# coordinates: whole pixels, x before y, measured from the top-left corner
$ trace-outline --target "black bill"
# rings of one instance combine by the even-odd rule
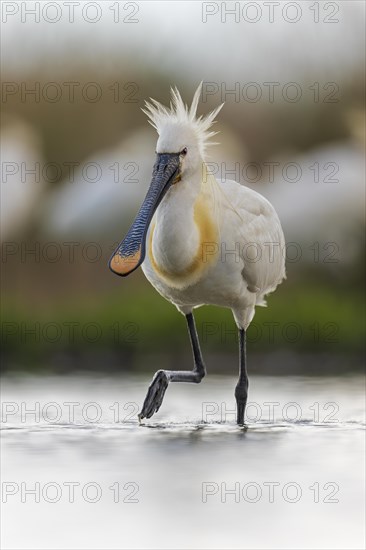
[[[152,180],[148,192],[138,213],[126,236],[114,252],[109,262],[110,270],[120,276],[127,276],[141,265],[144,260],[146,251],[146,237],[149,225],[156,209],[171,185],[176,182],[179,175],[180,156],[179,153],[163,153],[158,155],[153,169]]]

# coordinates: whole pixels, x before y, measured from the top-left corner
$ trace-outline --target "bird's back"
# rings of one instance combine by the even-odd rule
[[[248,290],[257,294],[257,305],[265,305],[264,296],[273,291],[276,287],[285,277],[285,258],[286,254],[284,234],[276,211],[269,201],[257,192],[232,180],[217,181],[219,189],[218,195],[222,206],[223,215],[221,219],[222,234],[221,238],[228,250],[236,248],[240,251],[240,257],[244,265],[242,275],[247,284]]]

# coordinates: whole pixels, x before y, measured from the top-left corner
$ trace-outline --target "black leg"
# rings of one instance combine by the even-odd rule
[[[235,394],[237,405],[237,425],[244,425],[244,417],[247,400],[248,388],[248,379],[246,365],[246,333],[244,329],[239,329],[239,379],[237,385],[235,389]]]
[[[141,411],[138,416],[139,420],[146,418],[150,418],[154,413],[158,411],[162,403],[166,389],[167,389],[169,382],[184,382],[199,383],[205,375],[206,371],[199,344],[194,318],[192,313],[185,316],[186,318],[190,337],[194,360],[194,367],[192,371],[178,371],[160,370],[156,372],[150,385]]]

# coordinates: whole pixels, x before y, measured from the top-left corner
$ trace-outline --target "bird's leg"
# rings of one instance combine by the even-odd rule
[[[239,329],[239,379],[237,385],[235,389],[235,394],[237,405],[237,425],[244,425],[244,417],[247,400],[248,388],[248,379],[246,365],[246,333],[244,329]]]
[[[150,385],[141,411],[138,416],[139,420],[146,418],[150,418],[154,413],[158,411],[162,403],[169,382],[184,382],[199,383],[205,375],[206,371],[201,352],[193,314],[189,312],[186,317],[194,359],[194,367],[192,371],[180,371],[160,370],[156,372]]]

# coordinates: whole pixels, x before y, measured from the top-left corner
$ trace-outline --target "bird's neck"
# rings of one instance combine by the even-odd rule
[[[155,271],[167,282],[178,289],[190,285],[197,281],[209,264],[206,250],[208,246],[212,251],[212,243],[217,243],[217,223],[213,215],[213,199],[206,170],[202,172],[195,173],[188,179],[184,178],[170,189],[157,210],[151,228],[148,248],[150,260]]]

